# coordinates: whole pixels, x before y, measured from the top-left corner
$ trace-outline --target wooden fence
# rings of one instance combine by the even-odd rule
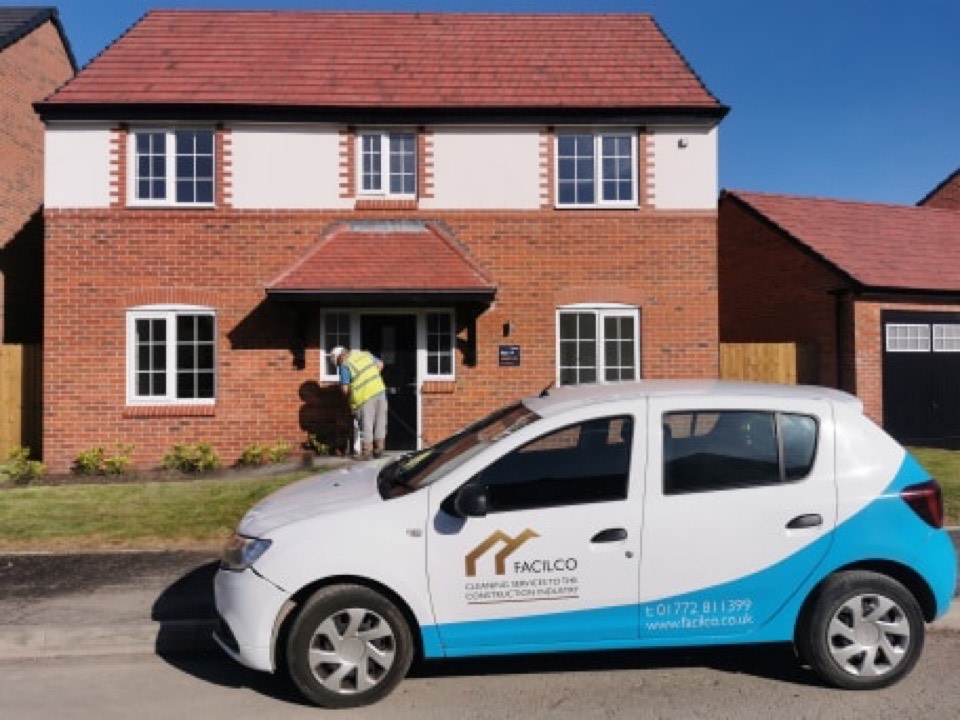
[[[14,446],[25,446],[31,448],[31,458],[41,457],[42,379],[41,368],[42,354],[41,345],[0,345],[0,460],[5,459]]]
[[[815,344],[795,343],[720,343],[720,378],[727,380],[742,380],[791,384],[815,384],[819,382],[818,352]]]

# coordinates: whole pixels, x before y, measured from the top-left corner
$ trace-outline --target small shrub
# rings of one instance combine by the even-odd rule
[[[332,446],[324,437],[311,433],[304,444],[306,448],[314,451],[317,455],[326,456],[332,454]]]
[[[76,474],[81,475],[114,475],[121,474],[127,471],[131,464],[131,456],[134,446],[117,443],[115,454],[108,456],[104,448],[100,446],[82,451],[75,459],[71,470]]]
[[[288,459],[292,450],[291,446],[289,443],[282,441],[277,441],[267,448],[266,453],[267,460],[271,463],[282,463]]]
[[[193,444],[184,443],[174,445],[172,449],[164,455],[162,464],[165,469],[188,473],[201,473],[216,470],[220,465],[219,457],[210,444],[206,443],[199,443]]]
[[[262,445],[254,442],[243,449],[238,461],[238,465],[249,467],[259,466],[263,464],[265,459],[266,448]]]
[[[0,474],[5,476],[16,485],[27,485],[42,476],[45,472],[45,466],[42,462],[30,459],[30,447],[17,446],[12,449],[6,462],[0,463]]]
[[[252,467],[261,466],[268,463],[274,464],[283,462],[288,459],[292,449],[289,443],[282,441],[277,441],[269,445],[254,443],[247,446],[241,453],[238,464],[242,466]]]

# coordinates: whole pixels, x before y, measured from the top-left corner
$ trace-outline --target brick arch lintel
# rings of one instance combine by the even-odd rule
[[[122,294],[120,301],[123,309],[149,305],[167,305],[174,304],[216,307],[218,293],[207,289],[186,287],[163,287],[161,288],[139,288],[130,290]]]
[[[630,288],[605,288],[601,289],[594,287],[569,287],[559,290],[555,295],[555,302],[557,306],[585,303],[616,303],[640,307],[644,302],[644,296],[642,290]]]

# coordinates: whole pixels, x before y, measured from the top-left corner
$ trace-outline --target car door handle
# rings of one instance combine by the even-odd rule
[[[591,540],[592,543],[604,543],[621,541],[627,539],[628,535],[626,530],[622,528],[611,528],[598,532]]]
[[[823,524],[823,519],[821,515],[817,513],[811,513],[798,516],[792,519],[786,526],[787,529],[803,529],[817,527]]]

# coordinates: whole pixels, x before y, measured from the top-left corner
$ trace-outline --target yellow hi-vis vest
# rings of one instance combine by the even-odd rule
[[[350,372],[349,399],[351,410],[355,410],[371,398],[381,393],[385,392],[386,388],[374,357],[368,352],[360,350],[351,351],[344,363]]]

